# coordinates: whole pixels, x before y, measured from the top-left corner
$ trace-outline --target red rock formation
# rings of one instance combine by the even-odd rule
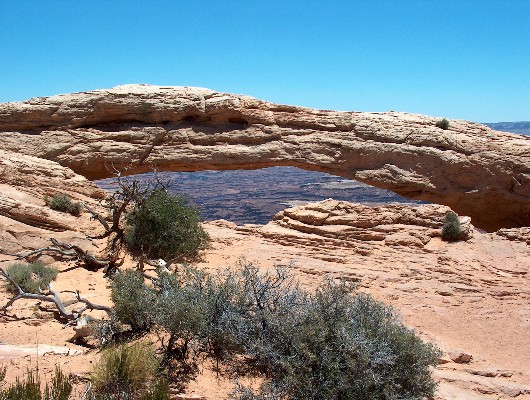
[[[530,225],[530,138],[493,131],[485,126],[465,121],[451,120],[448,131],[435,127],[436,118],[397,112],[372,113],[325,111],[273,104],[246,96],[227,94],[199,88],[128,85],[112,89],[32,99],[26,102],[0,104],[0,148],[55,161],[90,179],[110,177],[111,164],[118,168],[130,166],[129,173],[145,172],[155,166],[160,170],[187,171],[209,169],[252,169],[270,166],[287,165],[330,173],[391,190],[403,196],[447,205],[461,215],[469,215],[476,226],[489,230]]]

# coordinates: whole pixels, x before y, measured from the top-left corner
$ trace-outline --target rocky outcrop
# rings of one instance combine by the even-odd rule
[[[440,230],[447,207],[436,205],[407,206],[395,205],[373,207],[331,200],[286,209],[265,226],[247,225],[242,227],[226,221],[209,222],[204,225],[213,240],[202,265],[213,270],[220,265],[234,265],[241,256],[266,268],[283,264],[300,277],[302,284],[312,288],[324,278],[347,280],[357,284],[360,291],[367,292],[396,308],[406,325],[414,328],[423,338],[440,346],[444,354],[433,374],[440,383],[436,400],[475,399],[527,399],[530,394],[530,371],[527,366],[530,355],[530,285],[530,249],[524,239],[524,229],[503,230],[504,235],[483,232],[472,227],[467,218],[460,218],[471,234],[467,241],[447,242],[440,239]]]
[[[513,228],[509,229],[505,228],[501,229],[496,232],[497,235],[505,237],[511,240],[516,240],[525,242],[530,245],[530,227],[522,227],[520,228]]]
[[[0,104],[0,149],[11,151],[55,161],[90,179],[103,178],[111,175],[113,168],[129,168],[128,174],[150,171],[155,166],[160,170],[187,171],[209,169],[251,169],[272,166],[288,165],[330,173],[391,190],[408,198],[424,200],[449,206],[459,214],[471,216],[474,225],[489,230],[530,225],[530,138],[494,131],[482,125],[464,121],[451,120],[447,131],[436,127],[437,118],[397,112],[373,113],[326,111],[274,104],[245,96],[221,93],[201,88],[128,85],[112,89],[32,99],[26,102]]]
[[[94,250],[93,244],[87,239],[86,234],[90,232],[97,232],[98,224],[90,221],[87,213],[79,217],[52,210],[46,205],[44,197],[60,193],[67,194],[77,201],[82,201],[97,207],[97,200],[105,197],[105,192],[81,176],[53,161],[7,151],[0,150],[0,253],[7,254],[19,253],[23,250],[49,246],[49,238],[79,245],[87,249]]]
[[[313,245],[317,242],[328,242],[341,247],[349,247],[362,254],[370,254],[370,249],[378,245],[383,246],[403,246],[405,250],[416,252],[427,245],[433,237],[440,237],[446,213],[451,210],[447,207],[439,205],[421,205],[416,207],[405,205],[369,206],[330,199],[324,201],[287,209],[277,214],[271,222],[258,229],[263,236],[286,242],[294,242]],[[462,240],[468,240],[473,236],[473,230],[469,217],[459,217],[463,233]]]

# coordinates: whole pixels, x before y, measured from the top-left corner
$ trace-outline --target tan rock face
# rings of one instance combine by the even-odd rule
[[[52,210],[45,204],[44,196],[52,196],[59,193],[65,193],[69,195],[76,201],[81,201],[97,206],[97,199],[104,197],[105,193],[86,179],[67,168],[62,166],[55,162],[31,156],[0,150],[0,253],[9,254],[17,253],[26,249],[32,249],[49,246],[49,238],[76,244],[92,251],[96,249],[86,236],[87,233],[99,229],[98,224],[90,221],[88,214],[78,217]]]
[[[117,168],[130,167],[129,173],[146,172],[155,166],[160,170],[188,171],[208,169],[247,169],[287,165],[339,175],[393,191],[408,198],[425,200],[448,205],[459,214],[471,216],[474,225],[489,230],[530,225],[530,138],[493,131],[485,126],[469,122],[451,120],[448,131],[435,127],[437,118],[396,112],[370,113],[325,111],[273,104],[246,96],[227,94],[199,88],[127,85],[112,89],[33,99],[26,102],[0,104],[0,148],[55,161],[90,179],[103,178],[111,175],[112,166]]]
[[[239,226],[223,220],[204,224],[213,241],[200,266],[212,271],[234,265],[241,256],[255,261],[265,268],[294,261],[292,267],[304,286],[311,287],[325,277],[357,281],[359,289],[393,305],[401,314],[405,323],[444,350],[443,363],[433,371],[440,384],[438,399],[523,398],[530,396],[530,359],[529,224],[529,140],[463,121],[451,121],[448,132],[434,127],[435,118],[399,113],[342,113],[275,105],[243,96],[228,95],[204,89],[128,86],[112,89],[0,105],[0,266],[5,267],[14,261],[12,254],[49,245],[49,238],[79,245],[96,255],[104,249],[104,242],[89,239],[103,231],[87,212],[77,217],[48,209],[42,196],[65,193],[96,208],[104,193],[79,173],[91,178],[109,176],[113,165],[118,168],[131,164],[130,173],[146,171],[156,164],[160,170],[222,169],[288,165],[334,173],[390,189],[407,196],[448,204],[462,215],[469,214],[483,227],[506,227],[491,235],[474,229],[468,217],[459,217],[469,240],[447,244],[439,238],[447,206],[436,205],[371,207],[331,200],[283,210],[266,226]],[[51,346],[63,346],[72,333],[52,318],[43,319],[28,303],[18,303],[11,312],[26,318],[6,320],[0,325],[0,341],[14,345],[33,344],[38,332],[50,342],[39,362],[52,368],[74,354]],[[95,274],[62,260],[57,289],[78,289],[97,303],[110,304],[110,295],[102,274]],[[26,356],[37,351],[4,346],[0,359],[17,357],[20,375],[31,362]],[[197,381],[197,398],[221,398],[214,372],[210,381]],[[94,354],[80,354],[70,366],[84,372],[90,370]],[[3,290],[0,295],[4,304],[8,296]]]
[[[440,237],[446,213],[451,210],[447,207],[439,205],[424,205],[413,207],[406,205],[370,206],[329,199],[321,202],[290,208],[278,213],[269,224],[254,229],[265,237],[288,243],[295,243],[313,246],[318,242],[324,246],[328,245],[349,248],[360,254],[369,255],[376,249],[391,247],[400,247],[401,251],[416,252],[427,249],[431,238]],[[467,240],[473,236],[473,228],[470,223],[469,217],[460,217],[461,226],[464,233],[463,238]]]

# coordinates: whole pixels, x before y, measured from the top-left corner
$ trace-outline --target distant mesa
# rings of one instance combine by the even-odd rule
[[[274,104],[247,96],[222,93],[207,89],[188,87],[164,87],[145,85],[125,85],[110,89],[38,98],[22,102],[0,104],[0,150],[54,161],[89,179],[100,179],[112,176],[112,170],[127,168],[129,174],[148,172],[155,166],[159,171],[184,171],[250,169],[277,166],[290,166],[333,174],[392,191],[407,198],[447,205],[461,215],[470,215],[475,226],[491,231],[503,228],[530,226],[530,137],[495,131],[483,125],[461,120],[449,120],[448,130],[436,125],[441,118],[397,112],[376,113],[326,111]]]
[[[486,125],[495,130],[526,135],[530,135],[530,121],[519,121],[517,122],[509,122],[487,123],[483,123]]]

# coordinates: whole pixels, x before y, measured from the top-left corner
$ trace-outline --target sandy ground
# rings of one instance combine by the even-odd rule
[[[295,263],[293,269],[303,284],[310,288],[326,277],[339,277],[357,281],[360,290],[370,293],[376,298],[391,304],[399,311],[405,324],[413,328],[424,338],[437,344],[446,352],[445,362],[435,369],[434,374],[439,383],[438,399],[530,399],[530,287],[528,278],[529,256],[527,245],[521,242],[497,241],[490,235],[477,234],[470,242],[449,244],[436,239],[431,240],[428,250],[419,252],[408,249],[376,250],[369,256],[362,256],[351,249],[338,247],[325,242],[313,244],[288,244],[261,237],[251,229],[235,229],[229,225],[211,223],[205,225],[212,238],[212,245],[198,266],[213,271],[225,267],[234,267],[241,258],[258,263],[263,268],[270,268],[277,264]],[[8,381],[30,369],[38,368],[42,375],[49,376],[56,365],[75,376],[81,390],[98,356],[98,351],[66,342],[74,333],[33,301],[18,301],[5,315],[0,315],[0,363],[8,367]],[[90,272],[71,263],[57,263],[60,273],[55,286],[58,290],[77,289],[94,303],[110,304],[108,283],[101,272]],[[200,374],[188,386],[185,394],[212,399],[226,399],[233,386],[231,378],[216,374],[209,363],[205,362],[200,368]],[[24,353],[6,345],[39,346],[41,354],[37,356],[35,350]],[[470,363],[458,363],[451,360],[453,354],[471,355]],[[69,347],[67,356],[56,349],[46,350],[48,346]],[[2,255],[0,265],[6,266],[12,258]],[[4,289],[0,295],[2,304],[8,299]]]

